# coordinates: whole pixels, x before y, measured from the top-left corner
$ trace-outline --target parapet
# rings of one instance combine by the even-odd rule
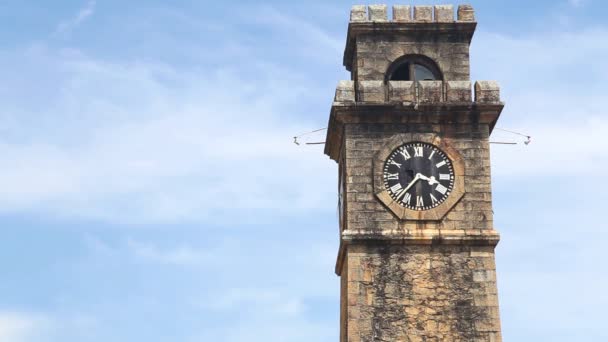
[[[414,105],[423,103],[461,103],[500,104],[500,89],[498,83],[494,81],[476,81],[474,87],[474,97],[473,99],[471,81],[390,81],[386,83],[382,81],[340,81],[336,89],[334,104],[345,104],[349,103],[366,104],[389,104]]]
[[[494,81],[477,81],[474,85],[469,81],[352,81],[339,81],[330,114],[325,147],[325,152],[333,161],[339,161],[345,127],[350,123],[391,124],[445,124],[453,129],[455,124],[487,125],[491,134],[505,104],[501,101],[499,84]]]
[[[394,5],[392,8],[392,21],[388,17],[388,5],[356,5],[351,8],[350,23],[367,22],[395,22],[399,23],[408,22],[426,23],[435,22],[444,23],[455,22],[475,22],[475,18],[474,11],[471,5],[459,5],[456,12],[456,21],[454,14],[454,5],[417,6],[403,5]]]

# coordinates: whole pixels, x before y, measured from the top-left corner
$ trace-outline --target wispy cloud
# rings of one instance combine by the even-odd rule
[[[571,6],[576,7],[581,7],[585,5],[586,4],[586,0],[568,0],[568,2]]]
[[[43,336],[43,332],[49,328],[49,322],[44,318],[37,315],[28,314],[13,312],[4,312],[0,311],[0,341],[21,342],[27,342],[37,337]]]
[[[608,58],[608,47],[596,42],[608,39],[608,30],[599,28],[569,32],[548,32],[520,38],[482,32],[477,36],[472,64],[475,76],[485,79],[497,79],[502,86],[502,96],[507,105],[497,126],[524,132],[534,137],[530,145],[517,147],[494,145],[492,151],[493,173],[504,179],[515,177],[545,177],[566,176],[585,168],[608,166],[608,160],[605,156],[608,143],[603,136],[608,127],[608,119],[604,114],[603,88],[608,80],[608,68],[602,61]],[[493,135],[492,140],[504,141],[519,140],[519,137],[496,131]],[[547,163],[563,166],[547,170]],[[565,166],[578,165],[577,169]],[[509,68],[498,68],[501,64]]]
[[[108,63],[80,55],[63,54],[56,56],[42,51],[42,57],[69,76],[58,85],[61,89],[57,104],[62,112],[48,113],[51,127],[60,116],[64,127],[58,138],[38,137],[25,144],[0,142],[4,163],[13,167],[2,169],[4,190],[0,197],[0,202],[10,204],[14,210],[30,210],[42,205],[63,216],[83,215],[102,219],[136,221],[173,221],[206,219],[216,210],[277,209],[288,198],[292,204],[291,209],[320,207],[327,191],[333,192],[331,162],[324,158],[320,149],[300,149],[291,143],[290,136],[309,128],[305,121],[292,123],[281,121],[281,113],[299,97],[306,98],[307,84],[296,74],[276,74],[267,66],[260,66],[259,73],[277,76],[266,79],[249,80],[238,77],[236,71],[226,70],[200,73],[152,64],[121,65]],[[327,181],[327,189],[320,191],[308,191],[306,184]],[[314,179],[305,176],[309,171],[327,170],[325,177]],[[270,189],[281,189],[281,200]],[[37,125],[46,125],[43,118]]]
[[[203,265],[215,259],[211,253],[211,252],[185,245],[164,249],[159,248],[155,244],[129,239],[127,245],[130,252],[138,259],[148,262],[166,265],[183,266]]]
[[[95,10],[96,4],[96,0],[89,0],[76,14],[75,16],[58,24],[55,30],[54,35],[64,35],[68,34],[75,29],[91,16],[93,15]]]

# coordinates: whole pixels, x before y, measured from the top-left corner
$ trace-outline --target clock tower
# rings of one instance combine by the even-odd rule
[[[469,48],[476,26],[474,11],[470,5],[459,5],[455,17],[453,5],[429,6],[393,6],[390,20],[385,5],[353,6],[351,11],[343,62],[352,79],[339,82],[330,114],[325,153],[339,165],[340,244],[335,272],[341,277],[341,342],[393,341],[398,342],[434,341],[501,342],[494,251],[500,237],[493,225],[489,146],[489,137],[503,108],[497,83],[492,81],[470,82]]]

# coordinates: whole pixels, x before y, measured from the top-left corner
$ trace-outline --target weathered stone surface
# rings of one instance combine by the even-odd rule
[[[443,98],[443,81],[418,81],[418,102],[422,103],[429,102],[442,102]]]
[[[441,41],[434,40],[414,41],[411,37],[377,34],[373,36],[360,36],[354,44],[357,56],[356,67],[353,71],[356,80],[383,80],[387,71],[393,63],[398,61],[402,57],[408,55],[423,55],[433,60],[441,71],[445,80],[469,80],[469,42],[458,35],[447,36]],[[435,22],[428,25],[437,25]]]
[[[411,10],[411,6],[407,5],[394,5],[393,8],[393,20],[397,22],[411,22],[412,20]]]
[[[446,102],[472,102],[472,97],[471,82],[469,81],[446,81]]]
[[[415,82],[411,81],[389,81],[389,101],[396,102],[415,102]]]
[[[341,80],[338,84],[335,94],[334,101],[337,102],[355,102],[355,88],[354,81]]]
[[[375,22],[383,22],[388,21],[387,14],[387,5],[370,5],[369,7],[368,5],[369,20]]]
[[[358,101],[363,102],[375,102],[373,103],[385,102],[385,90],[386,88],[383,81],[359,81],[357,85],[357,95]]]
[[[344,317],[343,325],[348,327],[348,341],[480,341],[495,342],[500,341],[500,325],[494,273],[495,267],[492,247],[372,245],[349,245],[342,276],[342,305]]]
[[[366,11],[367,9],[365,5],[355,5],[351,7],[350,20],[352,22],[363,22],[367,20],[367,15]]]
[[[474,22],[475,20],[475,15],[473,7],[470,5],[460,5],[458,6],[457,17],[458,21],[465,22]]]
[[[475,101],[481,103],[495,103],[500,102],[500,87],[496,81],[477,81],[475,84]]]
[[[418,22],[432,22],[433,20],[433,7],[431,6],[414,6],[414,20]]]
[[[453,5],[435,5],[434,8],[435,18],[434,18],[436,22],[453,22],[454,20],[454,10]]]

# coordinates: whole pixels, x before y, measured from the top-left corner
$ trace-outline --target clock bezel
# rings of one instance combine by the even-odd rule
[[[374,179],[374,191],[377,198],[396,216],[402,220],[429,221],[435,221],[442,220],[445,216],[460,200],[465,195],[464,182],[465,168],[463,159],[459,152],[438,135],[434,133],[403,133],[395,136],[388,141],[381,150],[376,153],[373,163]],[[383,175],[384,165],[387,160],[395,149],[406,143],[415,143],[417,142],[427,143],[433,145],[445,153],[452,163],[455,178],[453,189],[447,199],[441,204],[434,208],[419,211],[406,208],[393,199],[384,184]]]

